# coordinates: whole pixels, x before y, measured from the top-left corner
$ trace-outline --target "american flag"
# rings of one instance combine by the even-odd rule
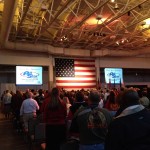
[[[80,59],[69,59],[55,58],[55,62],[56,76],[56,85],[57,87],[65,89],[70,90],[86,89],[96,88],[96,75],[95,66],[95,62],[94,60]]]

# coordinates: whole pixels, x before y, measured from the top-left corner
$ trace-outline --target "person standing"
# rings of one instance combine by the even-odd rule
[[[24,100],[21,106],[20,111],[20,116],[24,117],[23,118],[24,127],[26,132],[28,131],[28,123],[29,119],[34,118],[32,117],[36,117],[36,111],[39,110],[39,106],[37,102],[35,101],[37,100],[32,99],[33,94],[31,93],[33,92],[29,92],[26,94],[27,98],[27,99]]]
[[[12,96],[9,91],[10,90],[6,90],[6,92],[3,97],[3,98],[2,102],[3,100],[4,112],[5,118],[8,119],[10,115],[11,109],[11,102]]]
[[[120,99],[120,109],[118,114],[110,125],[108,129],[108,133],[106,137],[105,146],[105,150],[149,150],[150,148],[150,112],[143,106],[139,103],[139,97],[137,92],[133,89],[128,89],[121,94],[119,99]]]
[[[46,150],[60,150],[60,146],[62,142],[66,139],[66,122],[67,110],[66,105],[60,98],[60,93],[58,88],[53,88],[51,92],[50,97],[48,97],[45,101],[48,103],[45,106],[44,113],[43,118],[44,116],[44,121],[46,124]]]
[[[89,95],[88,102],[89,106],[85,107],[80,107],[76,113],[75,114],[71,124],[70,131],[72,136],[75,136],[79,134],[80,144],[79,150],[104,150],[104,143],[107,132],[108,127],[110,123],[112,120],[112,118],[110,114],[106,109],[100,108],[99,107],[100,96],[98,91],[91,91]]]

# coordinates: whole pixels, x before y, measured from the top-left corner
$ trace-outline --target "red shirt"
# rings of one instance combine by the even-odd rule
[[[44,122],[47,124],[54,125],[65,124],[66,120],[67,112],[66,104],[62,101],[60,101],[60,107],[59,107],[55,110],[53,110],[47,107],[48,102],[49,104],[50,98],[48,98],[49,100],[46,99],[45,102],[47,102],[47,104],[45,104],[44,115]]]

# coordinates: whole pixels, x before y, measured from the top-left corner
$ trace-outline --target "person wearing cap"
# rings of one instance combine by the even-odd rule
[[[105,146],[105,150],[146,150],[150,149],[150,113],[144,106],[139,103],[139,97],[137,92],[133,89],[129,89],[121,93],[121,97],[119,99],[120,106],[119,113],[116,114],[118,114],[110,125],[108,129],[108,133],[106,137]]]

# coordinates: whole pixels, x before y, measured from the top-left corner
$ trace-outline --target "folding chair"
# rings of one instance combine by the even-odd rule
[[[45,143],[45,137],[46,139],[45,132],[45,123],[39,123],[35,126],[34,131],[34,136],[31,142],[30,149],[32,149],[33,150],[36,145],[38,145],[38,146],[42,144],[40,143]]]

